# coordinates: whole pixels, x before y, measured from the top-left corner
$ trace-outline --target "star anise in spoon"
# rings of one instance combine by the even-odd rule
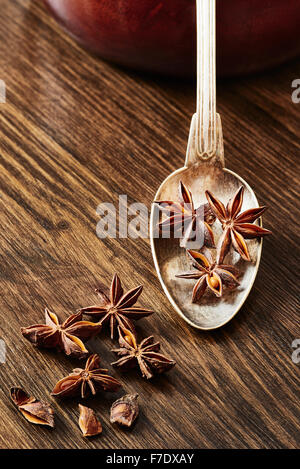
[[[100,368],[100,359],[98,355],[94,354],[88,358],[84,369],[78,368],[74,369],[73,372],[66,377],[60,380],[55,386],[51,394],[52,395],[58,397],[73,397],[79,395],[83,398],[87,397],[88,394],[96,395],[99,390],[114,392],[118,390],[122,385],[114,378],[107,374],[108,370]]]
[[[57,315],[46,308],[45,311],[46,324],[39,324],[31,326],[25,328],[21,328],[21,332],[24,337],[36,346],[42,348],[54,348],[65,353],[67,355],[72,357],[83,358],[88,356],[89,352],[85,347],[83,342],[88,340],[99,333],[101,329],[101,324],[91,322],[82,320],[82,313],[73,314],[60,325]]]
[[[195,210],[192,194],[181,180],[179,183],[179,202],[165,201],[154,201],[167,216],[167,218],[159,224],[160,231],[169,231],[171,226],[175,231],[179,230],[183,231],[182,246],[186,246],[189,241],[195,241],[199,242],[199,250],[204,245],[208,247],[214,247],[214,236],[210,225],[213,224],[216,218],[208,203],[201,205]]]
[[[186,250],[188,255],[192,261],[192,265],[197,270],[176,275],[177,278],[191,279],[196,279],[197,281],[193,289],[192,298],[192,303],[198,303],[204,294],[207,288],[213,292],[217,297],[221,297],[223,293],[223,284],[230,289],[236,288],[239,284],[239,283],[236,277],[238,273],[237,269],[231,265],[220,264],[214,262],[211,253],[205,248],[202,253],[190,250]]]
[[[244,260],[249,261],[251,260],[247,245],[244,239],[249,239],[262,237],[270,234],[272,232],[253,223],[256,219],[262,215],[267,208],[264,206],[247,210],[239,214],[243,202],[244,188],[242,185],[237,191],[233,198],[229,200],[226,206],[209,191],[206,191],[206,196],[211,208],[222,225],[223,233],[218,247],[221,263],[229,250],[231,244]]]
[[[114,331],[118,325],[122,326],[133,331],[135,330],[132,320],[138,320],[154,313],[153,311],[139,307],[133,306],[142,292],[143,286],[141,285],[131,290],[124,294],[120,279],[116,273],[112,280],[109,297],[99,289],[96,290],[100,300],[98,305],[91,306],[80,309],[81,313],[90,315],[92,317],[100,320],[100,325],[109,322],[112,340],[114,337]]]
[[[145,339],[138,345],[135,333],[122,327],[119,327],[119,342],[120,348],[111,350],[122,358],[112,364],[112,366],[118,368],[122,371],[127,371],[138,366],[140,369],[144,378],[150,379],[156,374],[161,374],[171,369],[176,363],[175,361],[170,359],[159,353],[160,349],[160,345],[159,342],[154,342],[153,335]]]

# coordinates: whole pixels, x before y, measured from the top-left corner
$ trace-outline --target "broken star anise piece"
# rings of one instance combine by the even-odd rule
[[[244,239],[249,239],[262,237],[271,234],[271,231],[270,231],[252,223],[263,214],[267,207],[264,206],[247,210],[239,214],[243,202],[244,188],[242,185],[237,191],[233,198],[229,200],[226,207],[210,192],[206,190],[206,196],[211,208],[222,225],[223,233],[218,247],[220,262],[223,262],[224,258],[228,252],[231,244],[244,260],[249,261],[251,260],[247,245]]]
[[[192,298],[192,303],[197,303],[203,295],[208,287],[217,297],[221,297],[223,293],[223,284],[232,289],[236,288],[239,284],[239,283],[236,277],[238,273],[237,269],[231,265],[220,264],[216,264],[213,260],[211,253],[205,248],[202,253],[197,251],[187,250],[187,253],[192,261],[192,265],[197,270],[190,272],[175,275],[179,278],[190,279],[196,279],[197,281],[193,289]]]
[[[88,340],[100,332],[101,328],[101,324],[97,324],[89,321],[82,321],[82,313],[73,314],[60,325],[57,315],[47,309],[45,309],[46,324],[43,325],[39,324],[20,329],[24,337],[36,346],[42,348],[54,348],[65,353],[67,355],[72,357],[83,358],[88,356],[89,352],[85,347],[83,342]]]
[[[134,394],[128,394],[119,399],[112,404],[110,416],[110,423],[116,423],[122,426],[131,427],[138,416],[139,412],[138,397],[140,396],[136,393]]]
[[[50,405],[45,402],[39,401],[34,397],[30,396],[22,389],[18,387],[13,387],[10,391],[10,396],[12,400],[22,414],[30,423],[47,426],[54,427],[54,412]]]
[[[159,353],[160,348],[160,344],[157,342],[154,343],[154,338],[151,336],[145,339],[139,344],[137,344],[136,334],[131,331],[122,327],[119,327],[119,342],[120,348],[111,350],[122,358],[112,364],[112,366],[118,368],[122,371],[127,371],[130,369],[138,366],[142,373],[143,377],[148,379],[152,378],[154,374],[161,374],[171,369],[176,363],[175,361],[170,359]]]
[[[109,322],[112,340],[114,337],[114,330],[119,325],[124,327],[133,331],[135,330],[132,320],[138,320],[154,313],[153,311],[139,307],[133,306],[137,301],[142,291],[143,287],[142,285],[132,289],[124,294],[120,279],[116,273],[112,280],[110,291],[110,297],[108,298],[103,292],[98,289],[95,291],[99,294],[100,301],[99,305],[90,306],[80,309],[81,313],[89,315],[94,318],[99,319],[100,324]]]
[[[95,411],[94,413],[93,409],[87,407],[80,404],[79,405],[80,414],[79,419],[79,426],[81,430],[84,437],[90,437],[98,435],[102,433],[102,427],[101,423],[96,416]]]
[[[51,394],[52,395],[58,397],[73,397],[79,395],[83,398],[87,397],[88,394],[96,395],[99,390],[115,392],[121,387],[121,384],[114,378],[107,374],[108,370],[100,368],[100,359],[98,355],[94,354],[88,358],[84,369],[78,368],[74,369],[73,372],[66,377],[60,380],[55,386]]]
[[[189,241],[195,241],[199,242],[199,250],[204,245],[208,247],[214,247],[214,237],[212,229],[209,225],[213,224],[216,218],[208,203],[201,205],[195,210],[192,194],[181,180],[179,183],[179,202],[165,201],[154,201],[168,217],[158,225],[162,232],[167,230],[169,231],[172,226],[174,231],[179,230],[183,231],[182,246],[186,246]]]

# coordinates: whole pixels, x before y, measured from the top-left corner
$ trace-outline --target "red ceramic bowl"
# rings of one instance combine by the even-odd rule
[[[85,46],[107,59],[120,64],[140,69],[163,73],[181,75],[191,75],[195,69],[195,0],[44,0],[55,17],[66,30]],[[300,55],[300,7],[299,0],[217,0],[217,62],[219,75],[232,75],[248,73],[268,68]]]

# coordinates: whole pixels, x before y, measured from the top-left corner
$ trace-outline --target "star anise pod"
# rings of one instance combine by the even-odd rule
[[[45,402],[39,401],[34,397],[30,396],[22,389],[18,387],[15,387],[10,389],[10,396],[12,400],[22,414],[30,423],[47,426],[54,427],[54,412],[50,405]]]
[[[99,390],[114,392],[118,390],[122,385],[114,378],[107,374],[108,370],[100,368],[100,359],[97,354],[93,354],[88,359],[84,369],[78,368],[74,369],[68,376],[60,380],[55,386],[51,394],[52,395],[58,397],[71,397],[79,395],[84,398],[89,394],[96,395]]]
[[[60,325],[57,315],[50,311],[47,307],[45,310],[46,324],[39,324],[31,326],[25,328],[21,328],[21,332],[24,337],[36,346],[42,348],[54,348],[65,353],[67,355],[72,357],[83,358],[87,356],[89,352],[85,347],[83,342],[88,340],[100,332],[102,325],[91,322],[82,320],[82,313],[73,314]]]
[[[228,252],[231,244],[244,260],[249,261],[251,260],[245,239],[249,239],[262,237],[271,234],[271,231],[270,231],[252,223],[263,214],[267,207],[264,206],[247,210],[239,214],[243,202],[244,188],[242,185],[237,191],[233,198],[229,200],[226,207],[210,192],[206,190],[206,196],[211,208],[221,223],[222,224],[223,232],[218,249],[221,263]]]
[[[119,424],[120,426],[131,427],[137,418],[139,413],[139,409],[138,400],[139,395],[136,393],[134,394],[128,394],[119,399],[112,404],[111,409],[110,418],[110,422]]]
[[[168,217],[158,225],[162,231],[169,230],[173,227],[174,231],[179,230],[183,231],[182,246],[186,246],[189,241],[201,241],[199,248],[205,245],[208,247],[214,247],[214,237],[212,229],[209,225],[213,224],[216,218],[208,203],[201,205],[195,210],[192,194],[184,184],[180,180],[178,189],[179,195],[179,202],[167,201],[154,201]]]
[[[143,286],[141,285],[131,290],[124,294],[120,279],[116,273],[112,280],[109,299],[100,289],[96,290],[100,299],[99,305],[90,306],[80,309],[81,313],[90,315],[92,317],[100,320],[100,324],[110,322],[111,339],[114,339],[114,330],[119,325],[124,327],[133,331],[135,330],[132,320],[138,320],[154,313],[153,311],[139,307],[133,306],[142,292]]]
[[[193,289],[192,298],[192,303],[197,303],[205,293],[207,286],[217,297],[221,297],[223,293],[223,284],[232,290],[237,287],[239,283],[236,277],[238,273],[237,269],[231,265],[219,264],[214,263],[210,252],[205,248],[202,253],[190,250],[187,250],[187,253],[192,260],[192,264],[196,271],[189,272],[176,275],[177,278],[192,279],[196,279],[197,281]]]
[[[122,327],[119,327],[119,342],[120,348],[111,350],[122,358],[112,364],[113,367],[119,368],[123,371],[127,371],[132,368],[139,367],[142,373],[143,377],[148,379],[152,378],[154,374],[161,374],[171,369],[176,363],[175,361],[170,359],[159,353],[160,345],[158,342],[154,342],[153,336],[148,337],[139,344],[138,345],[135,333]]]
[[[93,409],[87,407],[80,404],[78,405],[80,413],[79,419],[78,423],[84,437],[92,437],[98,435],[102,433],[102,425],[98,418],[97,417]]]

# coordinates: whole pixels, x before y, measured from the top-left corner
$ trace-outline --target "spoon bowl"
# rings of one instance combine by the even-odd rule
[[[195,280],[184,280],[176,278],[177,274],[190,270],[190,263],[184,250],[180,245],[178,238],[161,238],[157,224],[159,207],[153,203],[151,214],[150,227],[150,236],[152,253],[158,277],[167,297],[175,310],[187,323],[196,328],[206,330],[216,329],[224,325],[232,319],[240,309],[245,301],[253,285],[259,266],[262,248],[262,239],[253,239],[248,242],[248,247],[252,262],[244,262],[236,252],[231,252],[227,255],[226,262],[236,266],[240,273],[240,286],[234,290],[224,290],[224,295],[219,299],[212,293],[207,291],[199,304],[192,303],[192,290]],[[165,179],[156,193],[155,200],[178,200],[178,187],[181,180],[193,194],[195,205],[197,207],[206,202],[205,191],[209,190],[218,198],[224,202],[230,199],[240,186],[244,186],[244,195],[242,211],[259,206],[255,194],[251,188],[240,176],[224,167],[222,131],[220,118],[217,114],[217,121],[218,149],[215,156],[206,160],[197,158],[195,153],[196,127],[197,117],[195,113],[192,122],[185,166],[175,171]],[[222,233],[221,224],[216,220],[214,227],[216,246]]]

